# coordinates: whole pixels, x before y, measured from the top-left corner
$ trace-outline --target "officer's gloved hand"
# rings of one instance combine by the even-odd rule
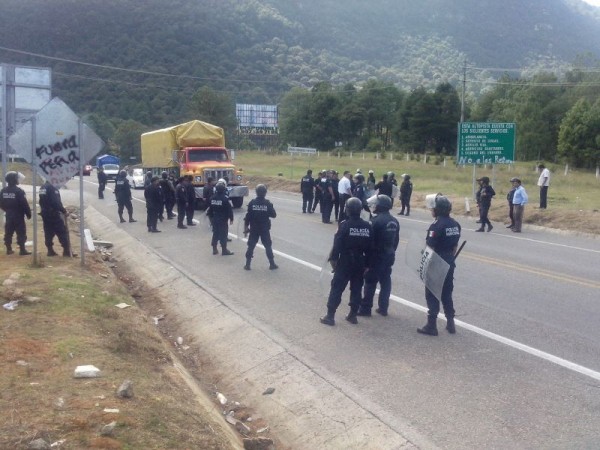
[[[249,234],[249,230],[250,231],[248,227],[245,227],[243,233],[245,237]]]
[[[329,260],[329,262],[332,268],[332,273],[334,273],[337,267],[337,261],[335,260]]]

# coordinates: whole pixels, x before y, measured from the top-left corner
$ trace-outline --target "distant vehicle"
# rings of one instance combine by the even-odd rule
[[[119,172],[120,168],[118,164],[105,164],[102,166],[106,175],[108,181],[115,181]]]
[[[91,164],[90,166],[89,164],[87,165],[85,165],[83,169],[83,174],[84,176],[88,175],[87,176],[91,175],[92,169],[93,169]]]
[[[143,168],[133,168],[128,171],[127,178],[131,186],[135,189],[144,189],[144,179],[145,177]]]

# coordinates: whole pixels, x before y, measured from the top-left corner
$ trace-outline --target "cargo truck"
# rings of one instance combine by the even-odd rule
[[[120,170],[120,161],[119,157],[108,154],[97,157],[96,164],[98,168],[103,168],[106,175],[108,181],[115,181]]]
[[[159,175],[163,171],[175,171],[177,176],[191,175],[196,194],[196,209],[203,209],[207,206],[202,195],[202,191],[207,179],[212,178],[215,182],[221,179],[226,179],[229,197],[234,208],[242,207],[244,196],[248,196],[248,188],[245,184],[242,171],[237,169],[231,160],[229,152],[225,147],[223,128],[197,120],[189,122],[141,134],[141,146],[142,166],[145,171],[151,170],[153,174]]]

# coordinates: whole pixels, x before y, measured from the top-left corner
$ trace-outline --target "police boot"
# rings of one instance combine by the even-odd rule
[[[119,215],[120,223],[123,223],[127,221],[123,218],[122,214]]]
[[[485,231],[485,227],[483,223],[480,228],[474,231],[479,232],[483,232]]]
[[[57,256],[57,254],[54,250],[52,246],[51,245],[48,249],[47,256],[50,257]]]
[[[438,334],[437,328],[436,325],[437,318],[436,317],[428,316],[427,323],[426,325],[421,328],[416,329],[419,333],[433,336],[437,336]]]
[[[6,246],[6,254],[9,255],[14,254],[14,252],[12,248],[12,245],[8,244]]]
[[[131,215],[129,218],[129,222],[132,223],[137,222],[137,220],[135,220]]]
[[[346,319],[349,323],[354,324],[358,324],[357,315],[357,311],[350,311],[350,312],[346,317]]]
[[[275,264],[274,259],[272,259],[268,262],[270,262],[269,268],[270,270],[274,270],[278,269],[278,265]]]
[[[447,317],[447,321],[446,330],[451,334],[455,334],[456,332],[454,317]]]
[[[335,310],[328,308],[328,312],[327,313],[324,317],[320,318],[320,322],[323,324],[333,326],[335,325],[335,321],[334,318],[335,314]]]
[[[23,244],[19,246],[20,248],[19,255],[31,255],[31,252],[27,251],[24,244]]]
[[[69,247],[63,249],[63,257],[76,257],[77,255],[77,254],[71,251]]]
[[[371,309],[367,307],[363,307],[361,306],[358,311],[357,314],[359,316],[366,317],[370,317],[372,316]]]
[[[222,250],[222,256],[226,256],[233,255],[235,254],[229,250],[225,247],[223,247]]]
[[[251,271],[251,259],[253,258],[248,258],[247,256],[246,261],[246,263],[244,267],[244,269],[249,271],[250,269]]]
[[[488,223],[488,227],[487,231],[489,232],[493,229],[493,225],[490,223]]]
[[[213,250],[212,254],[215,255],[217,255],[219,253],[218,250],[217,245],[214,245],[212,246]]]

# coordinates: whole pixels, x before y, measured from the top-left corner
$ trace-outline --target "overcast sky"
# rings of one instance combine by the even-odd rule
[[[600,6],[600,0],[583,0],[587,3],[595,6]]]

